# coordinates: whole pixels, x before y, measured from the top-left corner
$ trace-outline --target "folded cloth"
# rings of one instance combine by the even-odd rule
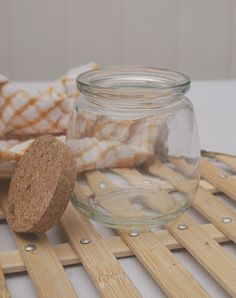
[[[65,143],[65,133],[67,128],[70,127],[67,134],[68,138],[67,143],[74,152],[78,172],[89,170],[107,168],[137,166],[152,158],[157,154],[161,154],[167,150],[166,146],[168,135],[168,130],[166,122],[168,115],[149,116],[138,119],[130,119],[126,120],[106,115],[101,115],[92,111],[79,111],[70,117],[74,102],[79,95],[76,85],[75,78],[78,74],[86,70],[96,68],[95,64],[90,63],[69,72],[57,81],[49,85],[46,90],[33,95],[22,89],[17,88],[14,83],[9,83],[4,77],[0,77],[0,139],[5,139],[0,142],[0,177],[9,177],[18,161],[33,141],[35,136],[47,133],[58,135],[57,138]]]
[[[97,67],[96,63],[90,63],[68,71],[63,77],[49,85],[47,89],[34,94],[33,94],[19,87],[17,84],[9,82],[5,77],[0,76],[0,140],[16,138],[29,138],[29,136],[36,136],[47,133],[54,134],[64,134],[67,126],[75,98],[80,95],[76,85],[75,78],[78,74]]]
[[[137,166],[154,157],[156,153],[160,154],[166,151],[166,142],[168,131],[166,124],[162,120],[160,116],[150,117],[137,120],[117,121],[109,119],[103,116],[100,116],[91,120],[91,116],[83,118],[82,115],[78,115],[78,122],[74,123],[73,131],[76,134],[70,135],[70,129],[68,133],[67,145],[73,150],[76,162],[77,172],[80,172],[88,170],[108,168],[121,167]],[[13,160],[18,161],[34,139],[31,139],[11,147],[6,151],[2,150],[2,157],[5,153],[5,161]],[[57,136],[60,141],[65,142],[65,136]],[[1,161],[4,161],[3,156]]]

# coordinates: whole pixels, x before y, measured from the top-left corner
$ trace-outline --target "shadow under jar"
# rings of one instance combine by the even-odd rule
[[[190,86],[190,79],[182,74],[165,69],[138,67],[110,67],[91,71],[78,76],[77,85],[81,94],[74,106],[67,133],[67,144],[74,151],[77,165],[77,179],[72,200],[73,206],[93,220],[114,228],[133,230],[144,230],[161,225],[178,216],[191,206],[196,194],[199,183],[199,171],[200,153],[198,132],[193,107],[185,95]]]

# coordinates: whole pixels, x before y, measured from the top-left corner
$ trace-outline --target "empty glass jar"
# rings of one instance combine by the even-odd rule
[[[176,217],[190,207],[196,194],[199,183],[199,166],[200,154],[198,132],[193,107],[185,95],[190,86],[190,79],[183,74],[163,69],[135,67],[112,67],[91,71],[80,75],[77,79],[77,86],[81,93],[74,107],[67,133],[67,143],[74,152],[77,166],[77,180],[72,201],[73,205],[88,217],[111,227],[127,229],[146,229],[161,225]]]

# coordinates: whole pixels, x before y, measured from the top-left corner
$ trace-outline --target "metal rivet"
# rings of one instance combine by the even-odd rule
[[[144,180],[143,183],[146,184],[151,184],[153,182],[149,180]]]
[[[83,238],[85,239],[81,239],[80,242],[82,244],[88,244],[92,241],[88,238]]]
[[[230,217],[225,216],[223,217],[222,217],[221,221],[224,223],[228,223],[232,222],[232,218]]]
[[[176,227],[180,230],[184,230],[188,229],[188,226],[185,224],[180,224]]]
[[[102,188],[103,189],[107,187],[107,184],[105,182],[101,182],[100,184],[100,188]]]
[[[220,173],[219,176],[220,178],[224,179],[228,177],[228,175],[224,173]]]
[[[140,233],[138,231],[134,230],[130,231],[129,230],[129,234],[131,237],[135,237],[139,235]]]
[[[29,244],[25,246],[25,251],[30,252],[31,252],[37,249],[37,246],[34,244]]]

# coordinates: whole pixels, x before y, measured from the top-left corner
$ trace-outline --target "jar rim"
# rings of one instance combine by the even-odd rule
[[[117,92],[121,92],[127,94],[132,95],[132,93],[137,93],[137,86],[140,92],[144,91],[144,90],[152,92],[164,92],[169,90],[176,91],[180,90],[184,93],[188,91],[190,83],[190,78],[182,73],[163,68],[136,66],[112,66],[88,71],[79,75],[76,79],[78,89],[83,93],[89,91],[93,93],[106,93],[112,95],[117,95]]]

